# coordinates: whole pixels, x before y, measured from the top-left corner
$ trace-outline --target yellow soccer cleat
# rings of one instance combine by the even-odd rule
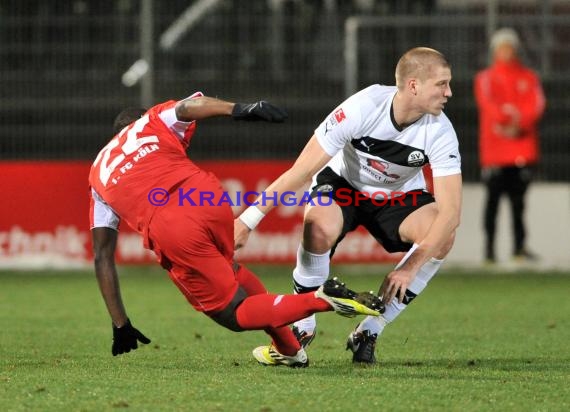
[[[261,364],[265,366],[285,366],[297,368],[309,367],[309,361],[305,351],[302,347],[295,356],[287,356],[278,352],[273,345],[267,345],[265,346],[260,346],[254,349],[252,353],[255,359]]]
[[[335,277],[326,281],[315,293],[315,296],[328,302],[337,314],[347,317],[353,317],[360,314],[363,315],[378,316],[384,312],[385,308],[381,299],[370,292],[357,293],[347,288],[345,284]]]

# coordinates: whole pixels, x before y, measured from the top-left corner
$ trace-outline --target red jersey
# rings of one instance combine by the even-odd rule
[[[525,67],[519,61],[507,62],[496,62],[490,67],[481,71],[475,76],[474,91],[479,114],[479,136],[480,162],[483,167],[496,167],[535,164],[538,159],[538,135],[537,126],[545,108],[545,100],[539,78],[533,71]],[[513,105],[520,114],[520,134],[514,138],[501,134],[500,126],[505,126],[511,123],[511,115],[504,109],[505,105]]]
[[[96,202],[102,200],[122,219],[146,238],[145,230],[156,208],[149,200],[150,190],[160,188],[170,193],[179,183],[202,171],[186,156],[186,150],[196,127],[196,121],[184,122],[177,119],[175,112],[176,101],[167,101],[148,110],[143,117],[126,127],[118,134],[100,151],[91,168],[89,176],[89,184],[99,197],[94,196]],[[95,207],[91,209],[91,227],[97,226],[97,216],[93,216]],[[203,96],[198,92],[190,97]],[[114,224],[101,224],[110,227]]]

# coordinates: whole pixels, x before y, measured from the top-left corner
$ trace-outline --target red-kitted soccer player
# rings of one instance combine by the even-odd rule
[[[250,104],[234,103],[205,96],[199,92],[181,101],[168,101],[148,109],[127,109],[116,118],[114,128],[115,136],[99,153],[92,166],[89,177],[92,198],[90,214],[95,260],[95,269],[100,289],[113,323],[113,356],[138,348],[137,342],[150,343],[149,339],[132,326],[122,302],[114,256],[117,241],[119,221],[123,220],[143,236],[145,247],[154,251],[161,265],[195,309],[204,313],[223,326],[233,331],[264,330],[272,337],[272,344],[254,349],[254,357],[262,364],[301,367],[309,365],[305,352],[287,325],[312,313],[333,310],[342,315],[378,314],[384,305],[378,298],[370,294],[355,294],[337,280],[330,282],[313,294],[279,295],[268,293],[258,278],[246,268],[234,262],[233,215],[229,203],[219,201],[224,194],[219,181],[214,175],[199,168],[187,157],[186,152],[198,120],[219,116],[230,116],[237,120],[283,122],[287,116],[285,111],[265,101]],[[207,192],[209,202],[200,197]],[[184,199],[171,199],[182,194]]]

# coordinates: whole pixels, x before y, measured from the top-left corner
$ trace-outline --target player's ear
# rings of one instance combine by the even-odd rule
[[[410,78],[407,83],[408,88],[413,95],[417,95],[418,91],[418,83],[417,79],[413,78]]]

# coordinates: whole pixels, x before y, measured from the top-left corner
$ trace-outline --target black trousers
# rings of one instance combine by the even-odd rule
[[[524,249],[526,231],[523,217],[525,205],[524,198],[530,182],[533,170],[529,167],[514,167],[488,168],[483,170],[483,179],[486,185],[487,191],[487,195],[486,204],[484,212],[484,226],[486,237],[486,258],[495,260],[495,249],[496,219],[500,200],[503,194],[507,195],[510,201],[514,237],[513,254],[520,254]]]

